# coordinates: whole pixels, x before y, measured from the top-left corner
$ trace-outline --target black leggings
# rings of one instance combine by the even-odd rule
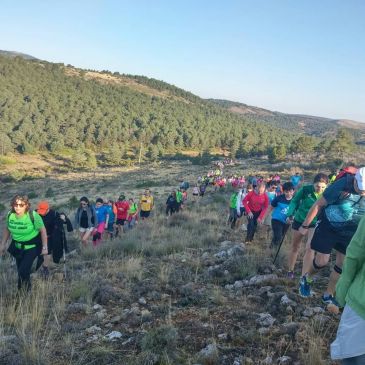
[[[273,219],[271,221],[272,231],[273,229],[273,235],[271,245],[272,246],[274,247],[279,245],[281,242],[288,229],[289,225],[286,224],[280,221]]]
[[[176,210],[174,205],[167,205],[166,208],[166,214],[167,216],[169,215],[173,215],[171,214],[175,213]]]
[[[28,249],[26,250],[22,250],[22,254],[18,257],[16,257],[16,262],[18,273],[18,289],[24,289],[25,291],[29,291],[31,287],[30,276],[32,265],[35,260],[39,254],[39,250],[36,246],[35,248]]]
[[[253,217],[251,218],[247,217],[248,221],[247,228],[247,232],[246,241],[250,242],[253,240],[257,227],[257,220],[261,213],[261,211],[257,212],[251,212],[253,213]]]

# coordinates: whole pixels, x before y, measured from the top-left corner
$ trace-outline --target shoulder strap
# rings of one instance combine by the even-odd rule
[[[29,210],[29,216],[32,223],[35,229],[34,217],[34,213],[33,210]]]

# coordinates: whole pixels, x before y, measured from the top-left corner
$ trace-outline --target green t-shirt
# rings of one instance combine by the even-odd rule
[[[128,214],[132,215],[136,213],[138,209],[137,204],[135,203],[133,203],[130,207],[128,211]]]
[[[40,229],[44,227],[43,221],[41,217],[37,212],[33,211],[34,225],[31,219],[28,212],[21,217],[17,217],[15,213],[11,213],[8,217],[8,221],[7,225],[13,239],[15,241],[23,243],[28,241],[36,237],[39,233]]]

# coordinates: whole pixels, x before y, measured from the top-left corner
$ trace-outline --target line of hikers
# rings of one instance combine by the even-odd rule
[[[302,297],[312,296],[313,275],[328,264],[332,249],[336,250],[336,262],[330,276],[327,288],[322,297],[323,302],[330,306],[337,308],[346,304],[336,340],[332,346],[332,357],[343,359],[355,359],[350,364],[357,364],[358,359],[364,360],[365,344],[360,340],[365,334],[365,174],[365,167],[344,170],[334,178],[330,185],[328,175],[321,173],[316,175],[312,184],[304,185],[299,173],[292,176],[296,178],[281,185],[279,180],[271,179],[268,183],[258,180],[249,182],[245,189],[237,189],[230,199],[231,222],[234,229],[237,216],[247,215],[247,228],[246,243],[252,243],[257,226],[270,219],[273,232],[271,245],[275,247],[281,244],[289,227],[292,227],[292,242],[288,260],[288,279],[295,278],[294,268],[303,237],[306,237],[306,247],[299,284],[299,292]],[[37,258],[37,267],[41,266],[46,277],[51,252],[54,260],[58,262],[67,249],[64,226],[70,231],[74,228],[66,215],[52,210],[47,202],[40,202],[37,211],[31,211],[28,196],[16,195],[11,202],[11,210],[6,217],[6,225],[0,246],[0,255],[5,252],[7,242],[11,236],[11,243],[8,250],[16,261],[18,272],[18,288],[30,289],[30,271],[33,263]],[[154,199],[147,188],[139,202],[139,208],[131,198],[127,201],[124,195],[120,196],[117,202],[104,203],[100,197],[93,206],[86,197],[82,197],[76,213],[75,226],[79,231],[83,245],[92,235],[94,246],[99,245],[104,231],[112,238],[138,222],[138,216],[142,219],[148,219],[154,206]],[[193,196],[202,193],[196,184],[193,190]],[[171,209],[166,209],[166,214],[172,214]],[[208,185],[205,180],[201,185]]]
[[[290,226],[292,230],[292,239],[287,266],[287,279],[295,279],[294,269],[303,238],[307,238],[299,283],[299,294],[305,298],[312,297],[313,275],[328,265],[332,250],[336,250],[336,261],[330,275],[327,287],[322,296],[322,300],[330,311],[337,313],[340,307],[345,307],[339,327],[336,340],[331,344],[331,355],[333,359],[341,359],[343,364],[365,364],[365,286],[365,167],[349,166],[333,177],[320,172],[315,176],[312,184],[301,185],[302,181],[300,174],[293,175],[290,182],[285,182],[282,186],[282,194],[276,192],[276,182],[272,181],[267,185],[261,181],[256,188],[250,184],[245,188],[235,191],[231,196],[229,206],[231,227],[234,228],[238,217],[247,215],[247,229],[246,244],[252,242],[258,224],[271,220],[272,235],[271,247],[280,247]]]

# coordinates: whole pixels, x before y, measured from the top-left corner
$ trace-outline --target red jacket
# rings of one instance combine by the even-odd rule
[[[266,193],[260,195],[255,192],[256,191],[252,191],[247,194],[243,200],[243,204],[247,213],[256,213],[260,212],[259,218],[260,220],[264,217],[269,205],[269,201],[268,197]]]

